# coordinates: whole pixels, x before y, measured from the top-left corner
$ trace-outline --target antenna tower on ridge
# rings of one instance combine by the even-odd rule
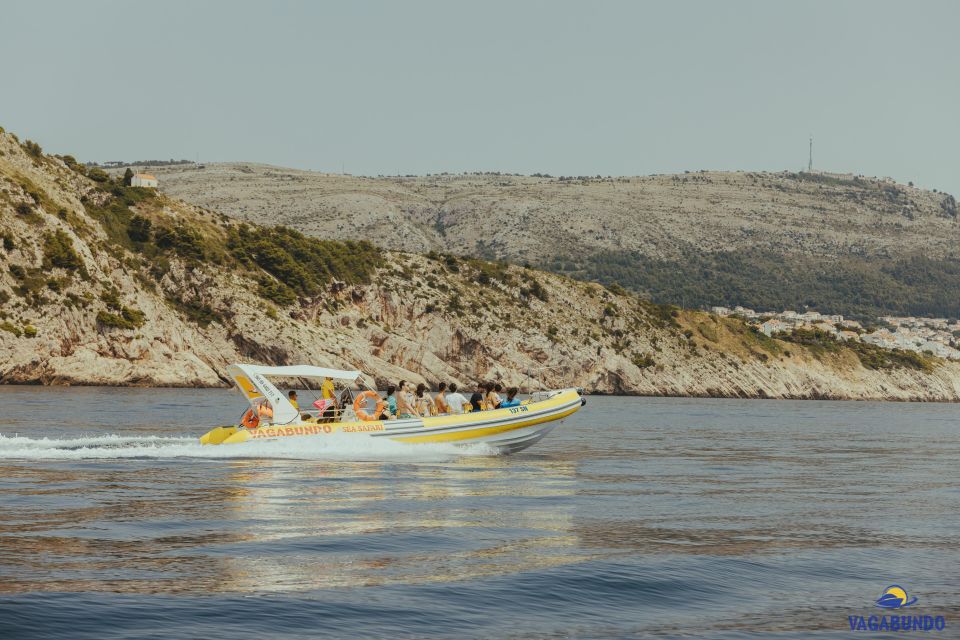
[[[812,134],[809,139],[809,153],[808,168],[808,172],[812,173],[812,149],[813,139]]]

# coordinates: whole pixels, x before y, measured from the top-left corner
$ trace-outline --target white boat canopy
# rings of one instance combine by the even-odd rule
[[[252,406],[263,398],[271,403],[274,413],[273,422],[277,424],[287,424],[299,418],[299,412],[267,378],[272,377],[328,378],[353,381],[362,377],[362,372],[332,369],[307,365],[279,366],[266,366],[250,364],[234,364],[227,367],[227,372]]]
[[[340,370],[308,365],[278,366],[268,366],[248,364],[232,365],[249,373],[259,373],[265,376],[274,377],[329,378],[354,381],[363,374],[359,371]]]

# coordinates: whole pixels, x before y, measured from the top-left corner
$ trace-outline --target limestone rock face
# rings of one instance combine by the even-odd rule
[[[468,388],[478,381],[494,379],[523,388],[577,386],[599,393],[741,397],[954,400],[960,399],[960,365],[931,359],[925,368],[867,369],[855,353],[845,348],[826,353],[759,337],[734,320],[654,305],[639,298],[534,270],[453,258],[390,252],[367,281],[330,280],[323,290],[284,305],[268,302],[258,290],[270,278],[256,267],[223,258],[224,233],[239,223],[212,212],[162,195],[148,196],[112,190],[72,168],[68,160],[30,153],[8,133],[0,138],[0,383],[169,386],[216,386],[226,384],[225,367],[232,362],[305,363],[364,370],[382,386],[403,379],[418,382],[454,381]],[[210,256],[200,261],[186,251],[142,255],[126,230],[133,215],[150,218],[156,226],[187,225],[201,235]]]

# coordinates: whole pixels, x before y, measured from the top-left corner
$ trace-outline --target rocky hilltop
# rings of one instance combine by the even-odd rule
[[[938,257],[952,254],[960,238],[953,197],[883,180],[815,173],[713,172],[622,178],[563,178],[483,174],[367,178],[306,171],[247,163],[166,166],[151,169],[161,180],[161,189],[172,196],[259,224],[282,222],[309,234],[340,239],[368,238],[398,250],[423,253],[432,250],[532,262],[571,252],[634,249],[654,258],[678,258],[684,246],[707,252],[735,249],[798,250],[825,256],[860,254],[892,256],[918,249]]]
[[[284,223],[316,237],[340,239],[366,238],[386,248],[417,252],[438,251],[529,264],[584,279],[619,284],[650,295],[655,300],[692,306],[737,305],[773,310],[810,306],[824,312],[866,316],[890,313],[897,315],[960,316],[960,304],[950,292],[960,287],[959,229],[957,201],[951,195],[875,178],[824,173],[706,172],[627,178],[566,178],[488,174],[369,178],[326,174],[245,163],[157,167],[162,189],[170,195],[256,223]]]
[[[654,304],[616,287],[607,288],[528,268],[446,254],[385,251],[367,243],[315,239],[286,228],[251,225],[148,189],[131,187],[97,169],[84,168],[69,156],[51,157],[34,144],[0,132],[0,382],[9,383],[207,386],[224,384],[224,366],[233,361],[252,361],[276,364],[303,362],[358,368],[376,375],[381,384],[395,379],[471,381],[494,378],[526,387],[576,385],[601,393],[794,398],[870,398],[956,400],[960,395],[960,365],[925,357],[902,357],[830,343],[797,344],[760,336],[736,320]]]

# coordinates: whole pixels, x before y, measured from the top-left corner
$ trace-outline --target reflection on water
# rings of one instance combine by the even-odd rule
[[[571,464],[550,461],[527,468],[513,468],[505,458],[473,458],[448,465],[334,464],[271,462],[258,467],[256,474],[230,474],[229,479],[243,484],[249,492],[227,500],[231,521],[241,523],[244,541],[206,547],[203,553],[215,555],[218,567],[217,584],[207,587],[227,591],[275,591],[457,580],[556,565],[584,557],[573,550],[577,539],[570,534],[572,515],[569,508],[551,508],[549,501],[569,495],[575,472]],[[505,496],[512,503],[506,513],[502,502]]]
[[[573,494],[575,467],[571,462],[543,459],[516,465],[514,458],[475,457],[444,464],[359,463],[277,460],[234,460],[223,463],[162,461],[124,461],[123,468],[102,469],[103,464],[89,462],[61,473],[40,462],[4,465],[6,516],[0,526],[0,560],[6,569],[0,592],[92,590],[143,592],[277,591],[466,579],[573,562],[586,557],[576,549],[571,505],[562,503]]]
[[[187,437],[235,412],[235,399],[218,391],[122,391],[136,406],[123,424],[106,423],[98,410],[104,390],[0,389],[12,411],[0,426],[0,593],[79,592],[192,595],[256,594],[286,598],[315,593],[324,602],[347,590],[445,601],[437,615],[461,616],[479,601],[495,597],[502,607],[528,605],[542,611],[539,625],[569,631],[599,611],[606,626],[588,626],[591,635],[620,636],[657,626],[662,630],[804,631],[833,628],[799,604],[829,592],[838,614],[870,601],[885,580],[911,582],[929,603],[957,591],[953,563],[960,522],[956,406],[597,398],[529,452],[504,457],[464,456],[452,449],[381,450],[350,460],[355,451],[335,448],[271,452],[278,457],[234,457],[227,448],[199,448]],[[171,406],[191,408],[178,422],[168,422]],[[425,632],[414,620],[402,631]]]

